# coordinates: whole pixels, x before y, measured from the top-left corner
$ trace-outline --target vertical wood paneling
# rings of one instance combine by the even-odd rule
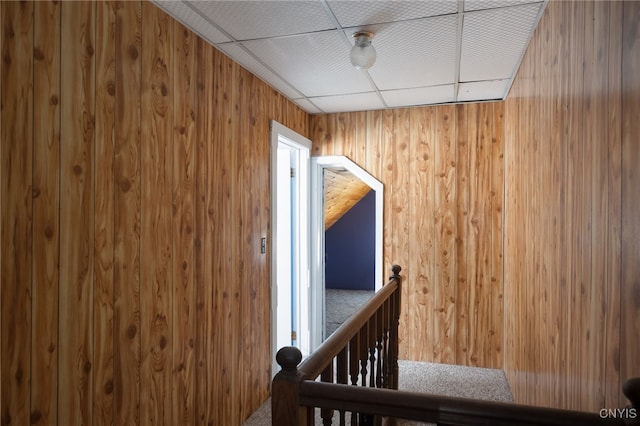
[[[370,111],[366,112],[366,156],[363,163],[366,170],[379,180],[381,180],[382,172],[382,154],[381,152],[382,146],[379,142],[382,136],[382,111],[378,110],[376,111]],[[314,150],[319,149],[323,146],[323,139],[314,138]],[[322,138],[322,127],[318,128]],[[322,116],[316,120],[322,120]]]
[[[409,149],[410,127],[410,109],[405,108],[396,110],[394,116],[394,147],[393,151],[394,165],[392,185],[393,190],[389,195],[391,199],[391,208],[390,213],[392,221],[392,227],[395,231],[392,255],[393,262],[400,265],[409,263],[409,237],[410,233],[409,224],[409,218],[412,201],[410,195],[410,156]],[[410,311],[406,310],[400,313],[402,322],[407,325]],[[399,339],[407,341],[406,326],[399,330]],[[410,287],[406,286],[402,288],[402,297],[407,298],[412,292]]]
[[[95,222],[93,328],[93,343],[94,349],[93,372],[94,378],[93,401],[94,425],[111,425],[114,421],[114,264],[115,196],[116,184],[114,174],[115,135],[115,63],[116,49],[115,44],[116,14],[114,2],[102,2],[96,5],[96,66],[95,153]]]
[[[54,424],[57,419],[58,348],[59,236],[59,211],[60,122],[60,5],[56,3],[39,2],[34,4],[34,73],[33,180],[33,277],[32,289],[33,323],[32,327],[31,368],[32,372],[31,423]]]
[[[1,421],[14,424],[45,423],[57,413],[59,425],[82,417],[96,424],[136,424],[146,416],[160,419],[163,394],[167,419],[237,424],[267,396],[270,362],[268,331],[269,291],[259,286],[268,280],[268,256],[256,255],[253,240],[268,229],[268,121],[273,118],[314,140],[314,154],[350,154],[386,185],[385,221],[385,265],[400,258],[419,269],[410,272],[403,309],[403,352],[408,358],[462,363],[464,338],[469,348],[482,346],[483,366],[500,366],[501,306],[504,310],[504,365],[517,401],[589,409],[620,406],[619,381],[638,373],[637,331],[637,211],[637,121],[638,7],[632,2],[550,2],[505,103],[437,107],[341,114],[308,117],[303,111],[206,44],[194,59],[195,35],[182,29],[172,44],[154,36],[163,17],[137,1],[115,3],[60,3],[2,2],[0,93],[2,100],[0,166],[2,315],[0,321]],[[166,123],[150,122],[163,108],[147,61],[164,55],[166,68],[182,70],[162,79],[180,104]],[[59,314],[44,331],[38,326],[44,315],[55,315],[55,303],[44,302],[45,283],[57,280],[39,259],[52,260],[57,234],[60,242]],[[152,231],[166,222],[171,217],[173,266],[164,297],[147,277],[163,276],[160,236]],[[146,370],[162,346],[157,317],[170,306],[165,353],[172,353],[172,384],[161,384],[165,371]],[[60,115],[60,166],[55,168],[55,147],[41,144],[54,139],[56,109]],[[146,155],[171,155],[171,170],[158,170]],[[260,338],[240,322],[247,312],[262,325]],[[489,298],[477,317],[463,307],[473,298]],[[504,160],[504,229],[500,229],[500,166]],[[54,323],[61,324],[52,353],[41,350],[55,332]],[[151,184],[170,177],[171,205],[167,206],[166,189]],[[57,108],[54,97],[56,60],[61,70]],[[201,79],[202,91],[195,92],[195,70],[212,74]],[[59,211],[55,211],[55,182],[60,182]],[[191,39],[191,57],[185,56],[183,40]],[[504,261],[504,304],[500,302],[502,265]],[[403,201],[407,207],[395,218],[393,208]],[[465,268],[466,286],[475,292],[466,294],[460,281]],[[168,54],[154,52],[159,45],[172,47]],[[40,359],[57,356],[57,368]],[[60,9],[59,19],[40,12]],[[472,186],[472,176],[484,177],[481,185]],[[450,115],[448,127],[441,121],[445,111]],[[468,217],[464,218],[466,197],[470,197]],[[51,379],[51,392],[39,385]],[[465,182],[464,162],[469,166],[467,188]]]
[[[384,209],[383,218],[383,258],[386,263],[398,264],[395,261],[396,250],[394,248],[397,242],[395,234],[393,231],[393,215],[392,211],[393,205],[393,193],[396,189],[393,179],[394,169],[406,166],[401,164],[394,164],[394,152],[396,143],[394,129],[394,115],[392,111],[384,110],[381,114],[381,139],[387,143],[380,143],[381,165],[380,179],[385,185],[385,193],[383,209]],[[340,149],[338,144],[341,142],[337,138],[331,142],[333,146],[338,146],[338,149],[334,148],[334,155],[339,155]]]
[[[195,411],[193,405],[195,394],[195,356],[194,352],[195,326],[195,256],[194,239],[195,219],[194,215],[196,132],[197,119],[195,114],[196,98],[196,36],[175,21],[173,27],[175,40],[174,45],[174,113],[173,160],[173,286],[174,290],[173,299],[173,394],[171,399],[173,403],[173,424],[189,424],[195,421]]]
[[[229,99],[231,95],[230,91],[231,63],[224,55],[216,52],[214,64],[215,108],[218,112],[215,117],[215,145],[214,158],[216,159],[214,172],[216,177],[214,181],[215,193],[214,204],[218,237],[213,248],[216,279],[214,304],[215,318],[221,344],[214,352],[214,369],[217,373],[217,379],[213,384],[216,397],[214,418],[232,418],[236,415],[231,409],[233,394],[233,367],[234,349],[231,345],[232,324],[231,320],[232,274],[236,272],[231,268],[233,256],[230,245],[233,234],[233,214],[231,201],[232,175],[232,152],[225,147],[231,142],[229,125],[232,114]]]
[[[500,180],[503,173],[502,136],[502,104],[496,104],[416,108],[343,114],[315,115],[310,120],[316,155],[341,154],[343,145],[351,148],[354,143],[343,138],[358,138],[359,132],[365,132],[367,155],[364,159],[365,168],[385,184],[384,249],[384,264],[403,262],[408,264],[401,323],[402,356],[410,359],[465,364],[469,364],[467,346],[484,348],[474,363],[484,366],[502,365],[502,276],[491,282],[493,275],[502,269],[502,190]],[[472,313],[468,306],[473,294],[484,305],[482,317]],[[476,270],[481,246],[486,253],[486,264],[482,281]],[[471,184],[476,181],[477,170],[482,170],[483,185]],[[467,200],[477,200],[477,214],[471,211]],[[479,110],[484,112],[485,125],[478,127]],[[480,137],[485,138],[480,156],[476,152]],[[337,128],[355,128],[349,132],[342,132]],[[483,246],[476,241],[483,238]],[[467,327],[473,323],[476,330]]]
[[[637,342],[640,331],[640,224],[638,220],[640,209],[640,173],[638,173],[638,163],[640,159],[640,147],[638,143],[640,107],[640,29],[640,4],[633,2],[624,2],[622,70],[622,106],[623,110],[622,127],[622,256],[621,311],[621,352],[620,373],[622,380],[640,375],[640,351]]]
[[[587,351],[596,356],[596,361],[587,366],[588,397],[597,405],[605,407],[605,381],[600,379],[604,374],[606,358],[606,347],[604,341],[606,335],[604,318],[605,298],[606,266],[608,248],[606,242],[607,223],[611,220],[608,216],[607,195],[607,171],[609,150],[606,120],[591,120],[587,128],[585,140],[591,148],[590,181],[591,191],[591,227],[590,280],[587,292],[588,308]],[[609,6],[605,3],[588,3],[585,17],[587,34],[585,50],[586,62],[593,65],[585,69],[585,92],[590,95],[599,92],[601,87],[607,87],[607,57],[597,53],[606,51],[608,44]],[[606,99],[595,96],[587,104],[587,113],[595,116],[606,117]],[[599,253],[600,247],[605,248],[603,253]],[[591,403],[587,399],[583,405]]]
[[[61,132],[60,177],[62,191],[60,202],[60,253],[76,261],[62,263],[60,269],[60,377],[64,385],[59,390],[58,399],[61,407],[58,420],[64,424],[91,424],[93,420],[93,406],[92,402],[93,376],[91,370],[93,355],[92,326],[94,222],[94,118],[95,96],[95,3],[84,2],[76,5],[61,4],[61,44],[68,50],[62,65],[61,96]]]
[[[475,296],[470,296],[470,303],[471,317],[475,318],[475,325],[471,329],[473,334],[488,333],[488,339],[474,339],[475,345],[469,349],[469,358],[471,365],[493,365],[489,359],[490,353],[490,341],[492,332],[490,320],[491,296],[491,221],[492,217],[491,210],[491,185],[492,165],[491,161],[492,119],[490,102],[478,105],[475,126],[477,130],[476,144],[470,148],[470,155],[472,159],[470,163],[472,170],[470,174],[472,183],[476,197],[472,197],[471,208],[471,221],[475,228],[476,251],[474,260],[476,271],[475,285],[471,293]]]
[[[119,425],[135,425],[140,423],[140,361],[141,357],[140,338],[140,249],[141,195],[140,190],[141,72],[141,4],[136,2],[117,3],[115,81],[116,101],[115,117],[116,121],[114,173],[115,177],[114,212],[114,396],[114,424]]]
[[[196,269],[196,377],[207,377],[215,374],[211,361],[214,348],[213,297],[211,287],[202,283],[212,283],[214,275],[212,262],[204,256],[211,251],[212,241],[214,237],[212,226],[211,190],[212,184],[209,174],[212,162],[211,147],[207,142],[213,126],[213,109],[209,103],[199,101],[197,115],[201,121],[201,125],[197,126],[196,165],[196,188],[195,209],[196,231],[195,263]],[[213,99],[213,74],[210,70],[213,63],[213,50],[209,48],[205,41],[199,38],[197,42],[198,56],[197,83],[197,99]],[[195,390],[196,422],[200,424],[210,424],[213,420],[211,414],[214,402],[210,385],[205,381],[197,381]]]
[[[1,146],[0,165],[2,172],[0,195],[2,202],[2,233],[1,238],[2,254],[0,275],[2,280],[1,344],[1,420],[3,424],[28,424],[30,420],[31,378],[30,359],[32,312],[31,298],[32,282],[32,209],[33,103],[33,94],[30,79],[33,68],[32,54],[33,50],[33,3],[3,2],[0,6],[2,10],[2,87],[0,91],[2,110]]]
[[[415,219],[410,222],[409,234],[422,243],[420,247],[410,244],[410,254],[406,270],[408,287],[407,302],[412,308],[406,320],[406,336],[414,336],[407,340],[406,350],[418,359],[429,359],[432,353],[433,343],[429,336],[434,316],[434,222],[432,215],[425,214],[434,204],[435,189],[434,182],[434,151],[435,127],[433,123],[434,108],[410,109],[410,124],[409,151],[411,155],[408,173],[412,177],[409,181],[410,187],[407,195],[411,201],[409,217]]]
[[[173,151],[172,123],[173,113],[173,95],[172,78],[174,74],[172,58],[173,37],[173,27],[171,19],[150,3],[143,3],[142,16],[142,25],[145,30],[142,35],[142,59],[141,158],[140,172],[141,190],[141,222],[140,251],[148,257],[140,265],[140,293],[145,296],[140,298],[141,346],[141,383],[147,384],[140,387],[142,405],[140,415],[141,424],[172,424],[172,407],[171,403],[173,331],[169,326],[173,323],[172,308],[172,207]]]
[[[0,269],[2,316],[0,320],[1,423],[5,424],[239,424],[268,397],[270,378],[270,326],[269,255],[259,253],[260,236],[269,236],[269,120],[275,119],[307,136],[309,115],[148,2],[0,2],[2,64],[0,68],[1,125],[0,184],[2,257]]]
[[[460,105],[456,107],[457,121],[456,186],[458,214],[456,216],[456,227],[458,234],[456,241],[456,300],[455,355],[455,364],[468,365],[469,303],[469,296],[471,289],[470,283],[475,283],[475,276],[470,274],[474,263],[468,256],[469,251],[473,246],[474,232],[470,232],[469,212],[470,176],[470,141],[475,141],[475,115],[476,109]]]
[[[436,137],[438,142],[435,151],[435,217],[436,229],[434,246],[436,266],[435,271],[436,284],[434,297],[436,312],[433,330],[435,344],[434,349],[434,362],[455,363],[455,343],[456,293],[455,289],[457,276],[456,271],[456,237],[457,233],[456,220],[457,211],[456,200],[456,118],[454,106],[445,106],[438,109],[436,115]]]
[[[627,336],[621,329],[626,309],[634,315],[639,312],[632,295],[638,289],[636,273],[625,277],[625,259],[634,259],[630,264],[636,265],[634,246],[625,247],[625,236],[634,239],[633,232],[625,232],[625,213],[636,217],[640,206],[632,204],[637,194],[625,192],[625,188],[637,188],[637,151],[624,152],[625,117],[637,115],[638,98],[623,82],[626,76],[633,80],[637,74],[638,52],[636,23],[624,29],[623,9],[634,2],[550,2],[527,51],[505,106],[505,231],[504,289],[505,295],[505,369],[517,402],[589,410],[625,405],[618,390],[622,381],[638,372],[640,357],[631,342],[639,335],[637,328]],[[625,70],[625,55],[633,59],[629,74]],[[637,370],[624,372],[625,362]],[[630,323],[633,328],[638,321],[635,317]],[[633,127],[627,135],[638,134]]]
[[[479,273],[481,266],[479,260],[483,253],[479,249],[479,239],[485,233],[482,224],[484,216],[480,206],[484,205],[484,198],[486,194],[477,191],[483,188],[478,186],[478,169],[487,169],[482,166],[483,156],[478,154],[483,144],[477,139],[483,134],[479,126],[479,104],[463,109],[467,113],[460,118],[466,119],[460,125],[460,132],[465,132],[458,138],[467,137],[466,143],[459,146],[459,163],[458,182],[463,185],[458,192],[458,207],[462,210],[463,216],[458,218],[461,233],[459,253],[462,257],[458,259],[458,275],[465,278],[464,284],[458,293],[459,320],[465,318],[460,325],[462,330],[457,331],[460,336],[464,336],[465,364],[472,365],[480,365],[483,361],[483,347],[485,342],[467,338],[476,334],[481,330],[482,324],[478,307],[484,304],[482,291],[484,284]]]
[[[519,193],[515,189],[519,166],[519,145],[511,143],[505,143],[505,158],[504,163],[505,179],[511,179],[512,185],[505,185],[505,212],[512,212],[504,217],[504,245],[505,261],[503,266],[505,283],[510,283],[512,279],[518,283],[504,286],[504,318],[505,352],[504,368],[515,400],[521,400],[521,376],[520,371],[521,347],[519,339],[522,333],[517,332],[518,324],[518,319],[521,315],[519,300],[523,283],[518,281],[518,273],[522,271],[521,264],[524,260],[522,256],[518,256],[519,243],[518,236],[522,237],[519,221],[521,217],[520,200]],[[505,122],[515,120],[519,113],[519,102],[505,102]],[[519,126],[505,126],[504,135],[505,141],[518,140],[519,136]],[[511,87],[511,95],[516,97],[519,93],[521,84],[517,82]]]
[[[621,197],[622,179],[620,166],[622,162],[622,130],[618,120],[622,115],[621,74],[617,70],[622,58],[622,32],[614,30],[623,19],[624,5],[620,2],[609,3],[610,10],[609,17],[609,41],[607,49],[608,54],[607,83],[606,115],[609,152],[609,160],[607,166],[607,200],[609,219],[607,226],[607,257],[606,266],[607,270],[605,279],[606,287],[606,306],[612,306],[620,301],[620,287],[617,282],[621,276],[621,261],[622,255],[621,238],[622,226],[616,219],[622,217]],[[620,365],[621,319],[620,310],[611,310],[605,318],[605,344],[607,348],[605,366],[605,407],[615,406],[622,399]]]
[[[490,216],[491,260],[490,282],[491,288],[491,296],[489,301],[491,314],[489,323],[490,347],[491,353],[486,365],[490,365],[494,368],[503,369],[504,319],[504,299],[503,270],[504,260],[503,233],[504,175],[504,141],[503,130],[504,108],[493,102],[491,106],[492,124],[492,132],[487,136],[491,141],[491,150],[489,154],[491,158],[491,180],[490,184],[491,206]]]

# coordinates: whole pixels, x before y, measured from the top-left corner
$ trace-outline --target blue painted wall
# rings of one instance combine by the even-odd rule
[[[325,287],[332,289],[375,290],[375,191],[372,190],[364,197],[350,210],[325,232]]]

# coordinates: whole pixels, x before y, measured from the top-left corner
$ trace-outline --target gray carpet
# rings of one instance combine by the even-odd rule
[[[374,291],[356,290],[345,290],[325,289],[325,336],[329,336],[345,321],[362,306],[374,295]]]
[[[508,402],[512,402],[513,398],[504,374],[502,370],[479,368],[400,360],[399,365],[399,389],[407,391],[485,400]],[[337,327],[361,306],[372,296],[374,292],[366,291],[338,290],[327,290],[325,295],[326,305],[326,336],[330,335]],[[271,402],[269,398],[258,410],[251,415],[243,425],[248,426],[271,426]],[[427,424],[417,422],[400,420],[398,424],[404,426],[419,426]],[[316,424],[323,424],[316,409]],[[336,418],[333,424],[339,424]]]
[[[494,401],[512,402],[513,398],[504,374],[502,370],[480,368],[401,360],[399,360],[399,389],[407,391]],[[264,426],[271,425],[271,402],[269,398],[244,424],[244,426]],[[406,420],[401,420],[397,423],[403,426],[427,424]],[[322,424],[319,414],[316,414],[316,424]]]

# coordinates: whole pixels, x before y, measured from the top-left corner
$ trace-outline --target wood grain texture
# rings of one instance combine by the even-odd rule
[[[116,72],[115,66],[116,54],[115,34],[116,26],[116,4],[112,2],[102,2],[97,5],[96,14],[96,53],[95,172],[95,221],[93,331],[94,358],[92,362],[94,378],[93,402],[94,425],[112,425],[114,418],[114,264],[115,198],[116,183],[114,174],[116,110],[115,104],[116,94],[115,86]]]
[[[33,220],[32,335],[32,374],[31,423],[53,424],[57,419],[58,347],[59,242],[60,188],[59,176],[60,144],[60,5],[52,2],[34,2],[34,72],[33,181]]]
[[[638,86],[638,5],[633,2],[549,2],[506,102],[310,116],[196,36],[183,30],[171,41],[156,37],[161,22],[182,27],[142,2],[56,3],[0,2],[2,62],[0,66],[0,171],[1,219],[0,418],[3,424],[62,423],[83,417],[95,424],[135,424],[144,418],[188,419],[196,423],[237,425],[268,396],[270,374],[269,301],[269,255],[257,254],[256,236],[269,236],[269,120],[273,119],[314,140],[313,154],[349,154],[385,184],[386,199],[384,257],[387,267],[400,258],[408,264],[402,320],[401,355],[406,358],[471,364],[469,348],[474,348],[480,366],[504,366],[517,402],[587,409],[624,406],[618,386],[631,375],[638,375],[637,238]],[[146,277],[164,277],[159,252],[168,235],[152,235],[170,216],[172,235],[169,248],[173,270],[163,292]],[[163,96],[148,90],[154,81],[166,81],[170,100],[180,95],[180,108],[167,123],[148,122],[164,111]],[[169,71],[181,60],[182,72],[158,77],[150,60],[161,55]],[[172,155],[170,171],[151,167],[147,155]],[[55,146],[42,143],[55,140],[55,116],[60,116],[60,163],[55,167]],[[59,239],[59,278],[54,273],[55,242],[36,247],[48,235]],[[166,370],[154,371],[152,359],[165,369],[163,354],[171,354],[171,384],[164,382]],[[196,58],[183,56],[185,39],[200,47]],[[155,318],[166,310],[167,346],[160,352],[163,321]],[[61,325],[51,354],[42,351],[46,342],[55,340],[55,322]],[[60,67],[58,106],[54,101],[56,67]],[[443,270],[443,246],[455,251]],[[42,317],[53,317],[51,329],[41,330]],[[241,321],[246,315],[259,324],[253,330]],[[61,301],[57,315],[48,294]],[[442,114],[451,114],[449,128],[442,125]],[[500,198],[504,199],[501,229]]]
[[[58,396],[60,407],[58,421],[64,424],[91,424],[93,420],[93,405],[90,392],[93,387],[92,361],[93,357],[92,328],[94,221],[94,141],[95,69],[95,4],[86,2],[75,5],[61,4],[61,44],[68,49],[61,71],[61,126],[60,183],[65,192],[61,192],[60,207],[60,251],[76,261],[62,263],[60,267],[59,368],[61,380],[64,385],[59,389]]]
[[[116,125],[114,155],[114,175],[115,183],[114,206],[114,425],[140,425],[140,362],[141,358],[140,337],[140,273],[141,255],[140,250],[141,196],[140,183],[141,79],[141,3],[117,3],[116,13],[115,110]]]
[[[476,219],[491,226],[481,232],[489,260],[495,252],[495,262],[486,266],[487,273],[481,278],[476,272],[478,245],[473,229],[472,217],[467,208],[470,199],[485,200],[503,196],[501,190],[489,180],[484,186],[471,185],[470,176],[476,176],[476,169],[487,170],[485,177],[499,180],[502,173],[502,130],[501,123],[502,104],[497,103],[484,106],[470,105],[419,108],[352,113],[337,120],[336,115],[311,116],[310,133],[314,136],[314,154],[341,154],[341,144],[351,147],[354,143],[343,141],[342,137],[355,137],[362,132],[367,134],[365,164],[370,165],[368,171],[381,180],[385,186],[384,247],[385,264],[399,263],[398,259],[402,259],[413,268],[407,268],[401,322],[401,358],[454,363],[469,365],[467,347],[487,346],[475,363],[482,366],[502,365],[501,350],[491,351],[492,338],[502,335],[502,308],[496,309],[496,318],[490,317],[492,307],[502,303],[501,277],[492,282],[492,270],[501,270],[502,232],[501,215],[488,208],[476,214]],[[480,317],[469,309],[469,297],[479,286],[489,290],[478,294],[484,305],[484,316]],[[487,149],[472,162],[470,152],[472,145],[475,149],[481,136],[487,139]],[[482,132],[475,121],[481,109],[489,123]],[[356,129],[342,134],[336,126]],[[469,329],[468,324],[478,324],[476,330]],[[492,166],[494,157],[498,158],[495,170]],[[503,344],[496,341],[496,349]],[[490,300],[493,294],[498,300]]]
[[[192,424],[195,419],[193,400],[195,393],[194,341],[195,337],[195,244],[195,226],[194,205],[195,193],[196,113],[196,36],[178,23],[173,22],[173,30],[175,39],[174,50],[173,91],[175,95],[173,117],[173,183],[172,187],[173,219],[173,263],[172,267],[173,297],[173,367],[172,406],[173,415],[172,424]]]
[[[622,380],[640,375],[640,350],[636,344],[640,331],[640,263],[637,258],[640,251],[640,224],[637,219],[640,208],[640,175],[638,171],[638,161],[640,157],[640,148],[638,141],[640,126],[638,119],[640,115],[640,94],[638,89],[640,85],[640,4],[627,1],[624,5],[622,68],[622,181],[622,280],[620,292],[621,298],[621,346],[620,375]]]
[[[172,346],[174,334],[170,326],[173,322],[171,283],[173,279],[172,220],[173,144],[174,140],[172,132],[174,91],[171,83],[175,72],[173,68],[173,23],[171,19],[150,3],[143,3],[142,16],[142,26],[147,29],[142,35],[142,50],[141,150],[140,178],[141,184],[141,224],[140,251],[146,255],[146,261],[140,263],[140,293],[145,296],[140,298],[141,346],[141,364],[140,381],[147,384],[140,387],[141,408],[140,417],[141,424],[167,424],[173,422],[171,399],[173,361]]]
[[[627,335],[622,329],[628,312],[632,329],[637,323],[638,308],[633,301],[638,288],[635,270],[637,249],[632,245],[625,247],[625,234],[634,241],[633,226],[625,233],[625,217],[637,216],[636,194],[624,190],[637,187],[636,150],[624,151],[625,136],[636,140],[637,129],[625,127],[624,117],[637,116],[638,100],[623,79],[636,79],[638,59],[637,24],[625,27],[626,8],[637,9],[632,2],[550,2],[536,31],[505,105],[504,131],[505,173],[504,311],[505,325],[504,367],[516,400],[523,403],[586,410],[621,406],[626,403],[620,395],[620,383],[638,372],[640,357],[630,342],[638,336],[637,328]],[[632,59],[626,69],[624,56]],[[633,366],[625,372],[623,365]]]
[[[622,164],[622,127],[618,123],[618,117],[622,117],[622,73],[617,72],[617,67],[622,57],[622,31],[610,31],[607,50],[609,57],[607,72],[607,96],[606,101],[607,133],[609,137],[609,160],[607,166],[607,203],[609,218],[607,225],[607,232],[606,289],[606,295],[607,305],[615,304],[620,300],[621,290],[618,282],[622,269],[621,261],[622,255],[621,237],[622,227],[614,218],[622,217],[622,191],[618,190],[622,185],[621,167],[617,166]],[[620,372],[621,316],[620,310],[615,310],[605,317],[606,339],[604,343],[606,347],[605,373],[605,407],[613,406],[624,397],[620,392],[622,384]],[[614,28],[622,19],[624,11],[624,3],[617,2],[610,4],[609,27]]]
[[[0,165],[2,172],[0,195],[2,202],[2,232],[1,236],[2,256],[0,267],[2,284],[0,288],[2,305],[1,322],[1,414],[0,420],[5,424],[28,424],[30,420],[31,378],[30,355],[32,320],[32,218],[33,120],[33,93],[30,78],[33,68],[33,3],[3,2],[0,6],[2,10],[2,50],[1,91],[2,116]]]
[[[212,262],[205,259],[205,254],[210,253],[214,236],[212,217],[214,211],[211,205],[211,196],[212,188],[209,173],[213,162],[211,144],[207,144],[207,136],[212,132],[214,111],[209,103],[199,102],[196,114],[200,117],[202,125],[197,126],[196,165],[197,172],[195,181],[196,199],[195,210],[196,232],[195,261],[196,285],[196,361],[195,370],[196,377],[205,377],[213,375],[212,354],[214,350],[213,296],[209,286],[199,284],[213,281],[214,273]],[[213,52],[202,39],[198,38],[197,43],[198,54],[197,87],[197,99],[211,99],[213,95],[213,73],[209,72],[213,62]],[[211,413],[214,408],[214,396],[207,381],[196,382],[195,397],[196,421],[201,424],[208,424],[213,421]]]
[[[270,326],[269,255],[260,254],[260,236],[269,237],[269,121],[273,118],[307,136],[308,114],[148,2],[4,2],[0,3],[2,61],[0,68],[1,196],[1,302],[0,405],[2,424],[239,424],[268,397],[270,384]]]
[[[407,278],[405,282],[415,283],[413,287],[408,293],[408,305],[413,307],[411,315],[407,315],[407,335],[414,337],[408,341],[407,352],[414,353],[417,359],[429,358],[433,352],[433,342],[430,336],[434,315],[434,273],[435,269],[434,242],[434,231],[435,223],[430,215],[421,213],[429,210],[434,205],[435,189],[434,158],[435,142],[435,126],[433,120],[435,108],[411,109],[410,114],[410,126],[409,151],[411,155],[408,172],[413,178],[409,180],[409,195],[411,202],[409,217],[416,219],[410,222],[410,234],[421,242],[422,250],[410,250],[408,265],[406,269]]]

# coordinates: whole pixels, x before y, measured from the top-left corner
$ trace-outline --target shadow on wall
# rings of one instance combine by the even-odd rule
[[[325,287],[329,289],[369,290],[375,290],[375,191],[372,190],[366,195],[325,232]]]

